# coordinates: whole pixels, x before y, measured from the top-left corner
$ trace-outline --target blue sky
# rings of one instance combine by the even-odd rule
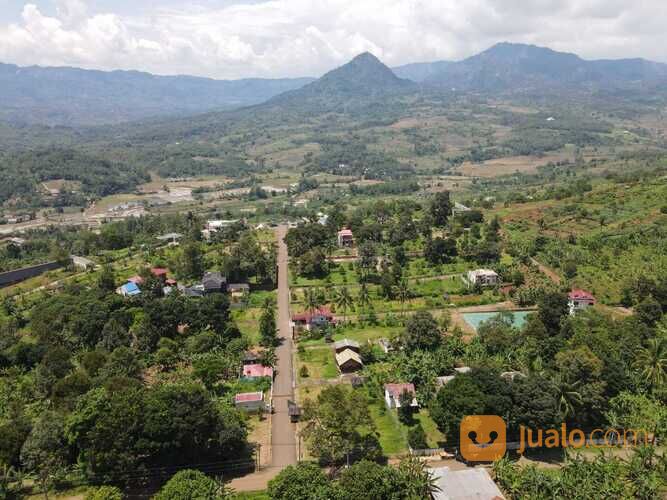
[[[116,69],[136,69],[161,74],[188,74],[218,78],[317,76],[364,51],[370,51],[391,66],[420,61],[462,59],[501,41],[531,43],[578,54],[586,58],[643,57],[667,63],[667,29],[667,1],[662,0],[500,0],[114,0],[0,0],[0,62],[28,65],[65,65],[107,70]]]

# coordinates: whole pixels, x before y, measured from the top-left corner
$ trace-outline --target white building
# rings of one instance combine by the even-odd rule
[[[488,269],[477,269],[469,271],[466,276],[466,281],[470,287],[479,286],[485,287],[486,286],[495,286],[499,284],[500,280],[499,275],[495,271]]]
[[[586,309],[595,305],[596,301],[595,297],[590,293],[584,290],[580,289],[573,289],[568,295],[568,301],[569,311],[570,315],[574,315],[578,311]]]

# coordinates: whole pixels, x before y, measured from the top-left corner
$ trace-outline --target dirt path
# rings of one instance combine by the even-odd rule
[[[560,285],[561,279],[559,275],[550,268],[531,257],[531,262],[538,267],[538,269],[556,284]]]

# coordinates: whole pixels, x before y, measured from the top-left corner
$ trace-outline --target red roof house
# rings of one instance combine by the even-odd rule
[[[268,377],[273,378],[273,368],[259,364],[248,364],[243,366],[243,377],[247,378]]]
[[[337,238],[338,242],[338,246],[342,247],[346,246],[350,246],[353,244],[354,240],[353,234],[351,230],[346,227],[338,232]]]
[[[142,277],[137,275],[137,276],[130,277],[127,281],[133,283],[137,285],[141,285],[144,281]]]
[[[385,393],[385,401],[388,408],[401,408],[400,398],[402,393],[407,392],[413,396],[410,406],[417,407],[418,403],[416,399],[416,393],[414,385],[411,383],[392,383],[384,385]]]
[[[574,314],[578,311],[595,305],[596,301],[595,297],[591,293],[581,289],[573,289],[568,295],[568,303],[570,311],[570,314]]]

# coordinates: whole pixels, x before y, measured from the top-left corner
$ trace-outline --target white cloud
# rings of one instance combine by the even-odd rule
[[[664,28],[667,5],[663,0],[645,0],[635,3],[618,0],[377,0],[273,0],[256,3],[239,3],[233,0],[158,9],[147,13],[137,10],[134,15],[97,11],[84,0],[55,0],[56,14],[48,15],[34,4],[25,3],[20,22],[0,26],[0,60],[19,64],[68,65],[104,69],[138,69],[163,74],[183,73],[224,78],[318,75],[368,49],[390,65],[426,60],[463,58],[502,40],[532,43],[577,53],[585,57],[644,57],[666,61],[667,32]]]

